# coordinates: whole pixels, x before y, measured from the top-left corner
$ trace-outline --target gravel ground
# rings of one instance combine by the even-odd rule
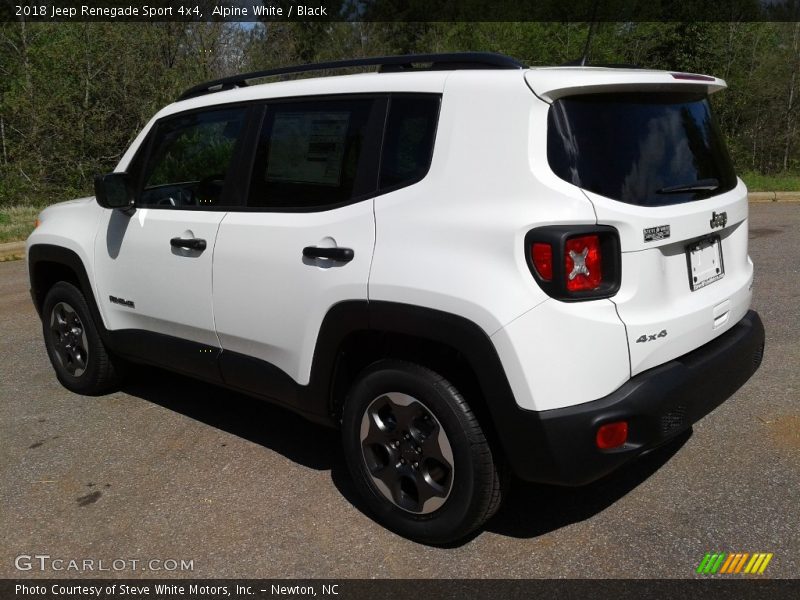
[[[24,261],[0,264],[0,321],[3,337],[0,381],[0,577],[92,576],[92,572],[17,571],[14,557],[25,554],[46,554],[58,559],[125,560],[193,561],[191,571],[173,572],[136,569],[93,575],[130,577],[176,576],[209,577],[492,577],[690,577],[706,551],[774,552],[767,577],[797,577],[800,552],[800,405],[800,204],[751,205],[751,254],[758,268],[754,306],[761,314],[767,330],[767,350],[761,371],[733,397],[695,427],[694,432],[589,488],[565,489],[517,483],[502,510],[477,536],[451,549],[426,547],[397,537],[371,520],[354,494],[335,433],[305,422],[290,413],[223,390],[155,370],[143,370],[136,382],[109,396],[94,398],[73,395],[58,385],[45,354],[37,316],[30,302]]]

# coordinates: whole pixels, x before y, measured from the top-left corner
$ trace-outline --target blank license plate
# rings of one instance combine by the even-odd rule
[[[692,292],[702,288],[724,277],[724,267],[721,244],[719,236],[713,236],[690,244],[686,250],[690,285]]]

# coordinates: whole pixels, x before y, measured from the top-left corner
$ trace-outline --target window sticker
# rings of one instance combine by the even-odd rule
[[[349,112],[289,112],[276,114],[274,118],[266,176],[268,182],[285,182],[331,186],[338,187],[340,182],[350,116]]]

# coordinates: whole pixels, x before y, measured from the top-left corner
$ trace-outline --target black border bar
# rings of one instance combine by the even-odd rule
[[[644,2],[640,0],[367,0],[126,0],[0,0],[0,21],[61,22],[119,21],[150,22],[185,21],[272,22],[307,21],[330,22],[534,22],[638,22],[715,22],[800,21],[800,0],[665,0]]]
[[[483,600],[536,598],[559,599],[607,598],[617,600],[649,598],[691,598],[697,600],[716,598],[735,598],[741,600],[779,600],[799,597],[800,579],[765,579],[760,576],[739,575],[726,578],[715,576],[702,579],[664,580],[576,579],[548,580],[415,580],[411,579],[335,580],[330,579],[288,580],[225,579],[207,580],[124,580],[120,579],[0,580],[0,597],[4,600],[34,599],[39,600],[83,600],[92,598],[102,600],[125,598],[169,600],[264,600],[273,598],[351,600],[391,600],[428,598],[439,600]],[[157,586],[171,586],[161,593],[155,592]]]

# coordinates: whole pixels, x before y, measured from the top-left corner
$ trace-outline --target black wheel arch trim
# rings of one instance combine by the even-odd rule
[[[373,301],[348,301],[334,305],[325,317],[315,350],[309,391],[319,399],[319,391],[324,390],[328,414],[336,414],[332,405],[332,383],[337,366],[339,348],[346,337],[358,329],[411,336],[443,345],[459,352],[466,360],[477,380],[491,423],[483,423],[493,428],[513,471],[525,470],[534,457],[530,456],[531,447],[525,442],[538,434],[528,423],[522,424],[517,417],[519,408],[497,352],[487,333],[478,325],[467,318],[430,308],[400,303]],[[542,462],[548,458],[542,455]]]
[[[47,289],[42,289],[37,280],[38,269],[42,263],[56,264],[68,269],[74,273],[89,307],[92,318],[104,342],[107,340],[107,331],[99,311],[88,274],[82,260],[75,251],[64,247],[50,244],[33,244],[28,249],[28,269],[30,285],[30,291],[33,303],[37,311],[40,315]]]
[[[475,375],[492,423],[512,468],[516,467],[517,457],[527,462],[529,450],[518,447],[518,443],[536,434],[528,425],[522,426],[517,419],[519,409],[499,357],[491,340],[482,328],[466,318],[435,309],[400,303],[362,300],[340,302],[331,307],[323,319],[312,359],[311,376],[308,385],[298,385],[290,376],[271,364],[230,351],[223,351],[220,356],[221,372],[226,385],[251,394],[273,399],[315,421],[338,427],[338,411],[335,380],[342,361],[341,351],[348,336],[362,332],[374,332],[415,337],[446,346],[462,354]]]

